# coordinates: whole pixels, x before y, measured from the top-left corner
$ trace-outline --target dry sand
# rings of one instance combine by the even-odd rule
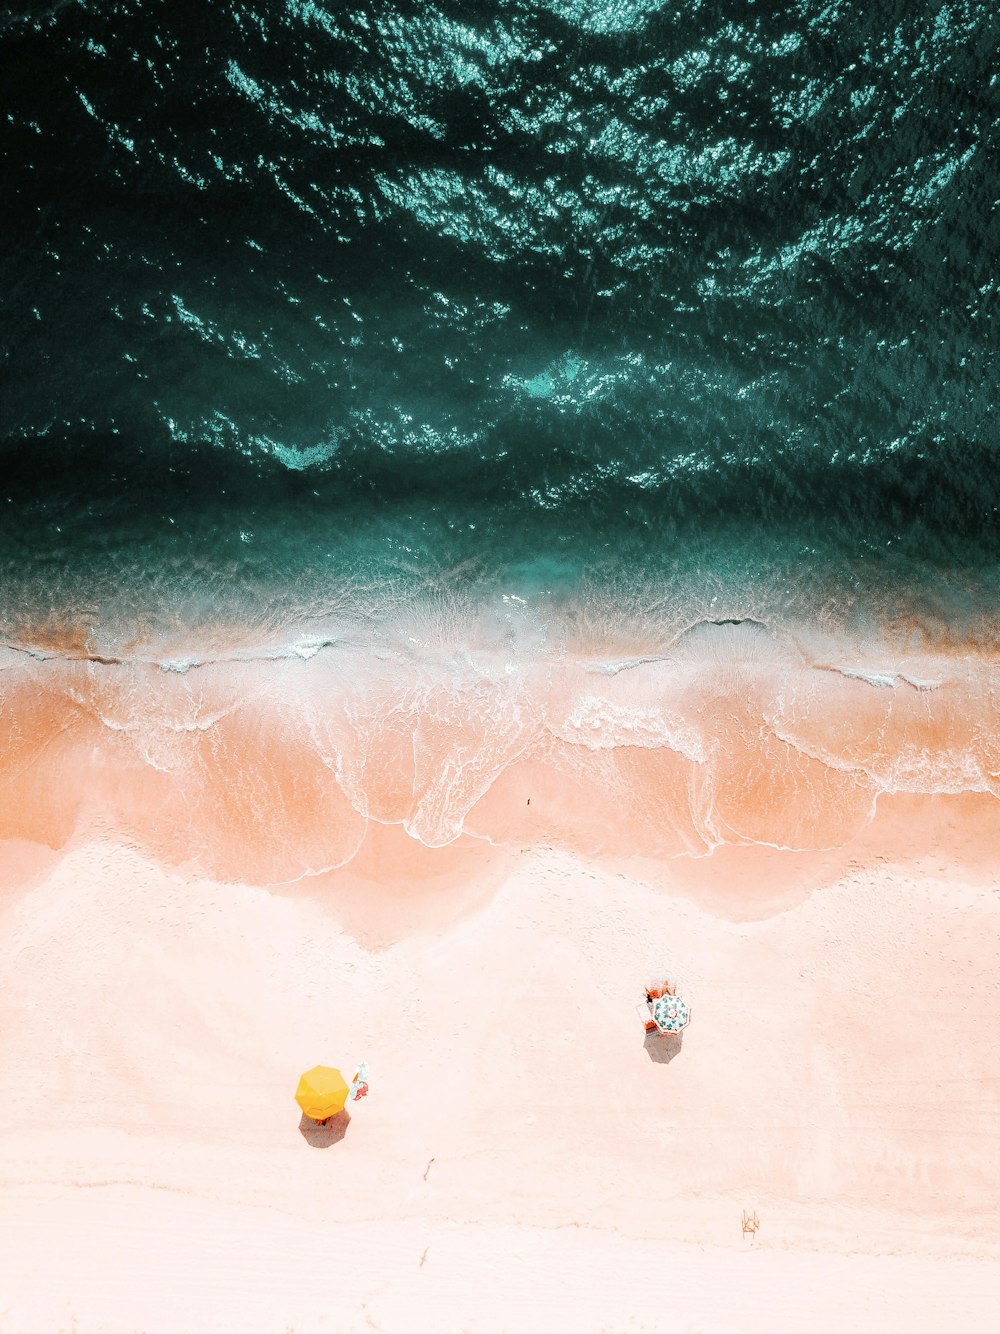
[[[1000,1298],[1000,909],[987,826],[981,839],[945,837],[953,808],[903,806],[896,825],[848,854],[796,858],[735,850],[704,863],[597,864],[549,850],[484,855],[467,842],[422,858],[396,831],[380,835],[350,870],[276,891],[167,874],[130,849],[95,840],[60,857],[9,846],[0,915],[0,1331],[353,1330],[949,1330],[992,1329]],[[301,1122],[292,1097],[300,1070],[319,1061],[352,1068],[369,1061],[372,1093],[324,1131]],[[694,1016],[682,1043],[643,1039],[635,1009],[644,973],[663,966],[678,975]],[[740,1232],[744,1208],[761,1219],[755,1239]]]

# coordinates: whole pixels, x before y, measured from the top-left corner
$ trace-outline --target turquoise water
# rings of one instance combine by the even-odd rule
[[[3,221],[2,614],[9,640],[77,623],[106,653],[181,627],[197,638],[222,622],[265,637],[285,623],[328,621],[371,628],[426,600],[503,608],[502,597],[529,600],[541,619],[608,616],[656,639],[701,617],[907,625],[905,633],[991,642],[998,570],[997,365],[997,22],[987,4],[456,3],[101,4],[89,0],[11,10],[0,22],[4,83],[5,208]]]

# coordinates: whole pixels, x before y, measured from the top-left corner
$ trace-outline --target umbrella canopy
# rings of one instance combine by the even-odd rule
[[[652,1003],[652,1015],[655,1023],[662,1033],[679,1033],[687,1026],[690,1020],[690,1008],[682,998],[675,996],[663,996]]]
[[[342,1111],[346,1104],[350,1088],[339,1070],[322,1066],[316,1066],[302,1075],[295,1096],[296,1101],[306,1116],[316,1120],[323,1120]]]

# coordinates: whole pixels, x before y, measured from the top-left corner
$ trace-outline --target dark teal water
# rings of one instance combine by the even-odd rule
[[[303,621],[372,626],[420,601],[504,606],[512,597],[591,627],[612,608],[618,635],[656,636],[700,618],[778,620],[991,642],[1000,554],[997,410],[1000,111],[996,20],[988,3],[675,3],[557,0],[546,3],[205,3],[135,0],[24,5],[0,17],[3,177],[0,612],[8,638],[24,643],[74,626],[106,652],[151,632],[241,625],[251,639]]]

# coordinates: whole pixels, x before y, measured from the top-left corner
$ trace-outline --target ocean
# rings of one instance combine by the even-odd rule
[[[998,360],[999,22],[987,3],[591,0],[317,3],[21,2],[0,15],[3,183],[0,358],[0,837],[58,848],[97,832],[215,875],[272,884],[347,864],[377,823],[436,849],[459,839],[699,857],[726,843],[805,849],[841,846],[866,827],[886,793],[1000,794]]]

